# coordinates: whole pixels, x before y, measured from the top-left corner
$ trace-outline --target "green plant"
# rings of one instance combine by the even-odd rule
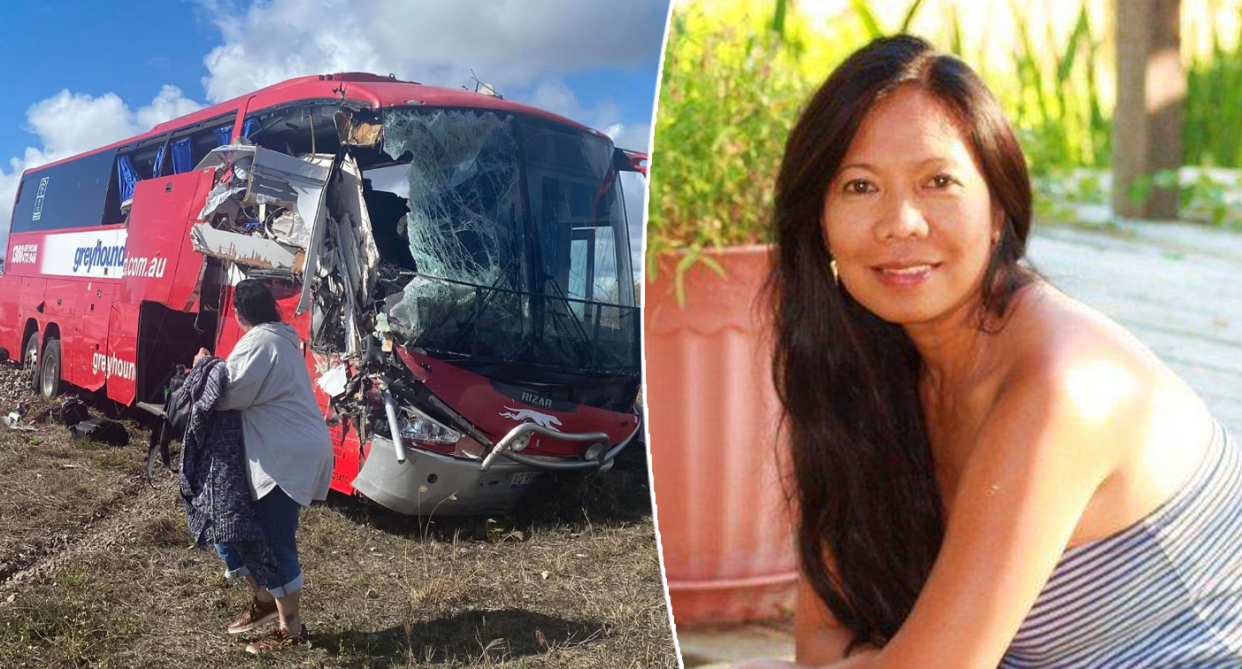
[[[1217,26],[1210,26],[1211,43],[1210,54],[1206,56],[1192,55],[1187,70],[1187,83],[1183,127],[1183,162],[1187,164],[1237,167],[1242,166],[1242,102],[1242,31],[1231,49],[1224,48]],[[1238,11],[1242,17],[1242,6]]]
[[[768,239],[767,216],[771,206],[772,185],[786,135],[803,99],[805,88],[794,66],[799,48],[784,2],[777,2],[769,19],[758,20],[743,9],[735,9],[728,22],[695,6],[674,14],[667,45],[661,85],[655,145],[661,147],[652,164],[651,209],[648,226],[647,274],[653,280],[657,277],[656,256],[667,251],[686,251],[691,260],[681,263],[679,275],[695,263],[703,249],[764,242]]]
[[[1102,166],[1108,163],[1111,151],[1109,125],[1103,114],[1096,77],[1100,40],[1093,36],[1086,4],[1080,5],[1075,26],[1064,44],[1060,44],[1049,29],[1042,44],[1037,44],[1031,35],[1030,22],[1018,8],[1015,0],[1010,1],[1019,43],[1012,56],[1019,89],[1011,99],[1001,98],[1001,102],[1013,116],[1033,170],[1036,174],[1047,174],[1055,170],[1084,165]]]
[[[851,0],[850,4],[851,8],[859,18],[867,32],[868,36],[872,39],[895,33],[905,33],[909,31],[910,27],[924,0],[915,0],[907,7],[902,20],[896,29],[891,31],[882,28],[881,21],[869,6],[866,0]]]

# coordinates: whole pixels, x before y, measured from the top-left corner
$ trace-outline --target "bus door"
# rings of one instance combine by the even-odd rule
[[[114,301],[110,309],[110,318],[108,338],[108,355],[120,359],[136,363],[140,304]],[[123,376],[114,376],[108,380],[106,388],[109,399],[128,406],[136,400],[136,379]]]
[[[134,305],[142,301],[158,302],[178,311],[188,310],[204,259],[192,249],[188,230],[197,219],[211,187],[212,173],[208,169],[142,181],[137,184],[128,224],[128,245],[126,255],[124,289],[120,300]]]
[[[75,354],[67,357],[71,364],[71,382],[90,391],[98,391],[111,375],[118,373],[125,374],[125,367],[116,364],[116,356],[110,356],[108,344],[109,327],[116,285],[111,283],[92,282],[87,285],[79,307],[80,317],[78,324],[79,332]]]

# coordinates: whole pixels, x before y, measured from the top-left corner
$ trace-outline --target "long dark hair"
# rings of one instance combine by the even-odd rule
[[[939,100],[954,118],[987,181],[993,201],[1005,212],[1005,223],[983,278],[979,326],[984,328],[987,315],[1003,316],[1017,290],[1038,276],[1022,260],[1030,224],[1031,192],[1024,156],[1002,110],[976,74],[958,58],[937,52],[924,39],[900,35],[874,40],[838,66],[812,98],[789,137],[775,190],[775,263],[769,282],[774,306],[774,380],[785,411],[785,426],[792,448],[793,498],[798,514],[798,552],[803,573],[836,618],[854,634],[848,651],[863,643],[882,645],[892,638],[909,613],[931,569],[943,538],[944,514],[932,467],[932,460],[918,388],[922,360],[904,329],[871,313],[834,282],[821,222],[827,189],[861,123],[874,104],[900,86],[916,85]]]

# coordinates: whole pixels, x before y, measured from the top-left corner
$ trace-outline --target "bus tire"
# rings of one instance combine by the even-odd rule
[[[21,363],[27,375],[27,384],[32,392],[39,392],[39,372],[38,339],[37,332],[29,335],[24,347]]]
[[[60,386],[62,355],[61,357],[61,342],[57,339],[50,339],[45,343],[39,366],[39,385],[36,392],[48,398],[54,398],[59,394]]]

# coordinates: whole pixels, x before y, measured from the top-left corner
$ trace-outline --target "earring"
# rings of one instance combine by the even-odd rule
[[[832,259],[829,264],[834,280],[834,282],[838,285],[840,284],[839,273],[836,261]]]

